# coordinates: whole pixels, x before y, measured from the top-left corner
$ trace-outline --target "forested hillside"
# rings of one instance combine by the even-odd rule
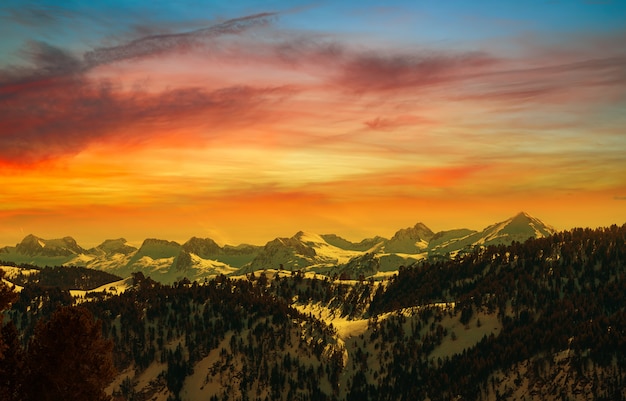
[[[13,267],[7,276],[13,284],[24,287],[31,284],[41,287],[54,287],[64,290],[76,289],[77,290],[86,290],[95,288],[114,281],[120,280],[122,278],[115,275],[104,271],[75,266],[53,266],[39,267],[26,264],[22,264],[18,265],[10,262],[0,262],[5,269]]]
[[[269,270],[238,277],[220,276],[205,283],[182,281],[166,286],[135,273],[132,288],[120,294],[95,293],[84,299],[72,298],[66,290],[27,285],[4,316],[17,327],[21,345],[26,348],[39,320],[46,321],[58,306],[80,303],[102,323],[102,336],[113,341],[113,360],[119,374],[107,390],[115,400],[338,400],[577,399],[618,400],[626,397],[626,225],[593,230],[578,229],[520,243],[482,247],[454,259],[404,266],[391,280],[340,280],[310,273]]]

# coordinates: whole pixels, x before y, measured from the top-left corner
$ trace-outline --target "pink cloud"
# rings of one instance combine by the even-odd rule
[[[413,54],[384,55],[375,53],[369,54],[357,54],[350,58],[344,65],[335,81],[337,85],[351,91],[361,93],[398,90],[407,91],[459,80],[473,71],[480,70],[492,66],[498,62],[493,56],[483,52],[468,52],[456,54],[417,52]]]
[[[411,115],[402,115],[397,117],[389,118],[377,117],[373,119],[365,121],[364,123],[370,130],[376,130],[385,131],[407,126],[432,126],[437,124],[437,121],[427,118]]]
[[[204,127],[208,139],[219,136],[223,129],[256,124],[264,120],[271,105],[290,95],[291,90],[283,88],[265,88],[233,87],[209,92],[198,88],[176,89],[155,94],[119,92],[104,83],[94,83],[77,80],[58,79],[35,87],[32,82],[28,91],[23,91],[2,100],[0,111],[1,128],[0,139],[0,160],[15,164],[28,164],[56,158],[68,154],[75,154],[92,142],[102,140],[123,142],[127,144],[139,143],[176,129],[195,127]]]

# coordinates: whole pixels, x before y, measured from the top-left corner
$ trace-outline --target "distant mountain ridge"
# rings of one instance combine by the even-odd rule
[[[502,244],[507,245],[514,241],[523,242],[530,238],[540,238],[549,236],[555,233],[555,229],[550,226],[524,212],[521,212],[516,215],[504,221],[489,226],[480,232],[476,232],[455,230],[446,232],[448,238],[444,241],[438,241],[432,244],[431,252],[439,254],[454,253],[477,246],[497,245]]]
[[[434,232],[422,223],[399,230],[389,239],[378,236],[355,243],[334,234],[319,235],[300,231],[293,236],[276,238],[261,246],[243,244],[236,246],[220,246],[213,239],[193,237],[183,244],[172,241],[150,238],[145,240],[139,248],[129,245],[124,238],[110,239],[93,248],[84,249],[71,237],[48,240],[31,235],[26,236],[17,246],[0,248],[0,260],[41,266],[50,265],[74,265],[104,270],[126,277],[136,270],[168,284],[186,277],[192,280],[214,277],[219,274],[245,274],[268,268],[311,271],[321,274],[345,274],[352,277],[360,276],[371,277],[393,273],[402,265],[407,265],[433,257],[450,257],[478,246],[503,244],[507,245],[514,241],[522,242],[530,238],[545,237],[556,233],[552,227],[525,213],[521,212],[507,220],[493,224],[480,231],[462,229]]]

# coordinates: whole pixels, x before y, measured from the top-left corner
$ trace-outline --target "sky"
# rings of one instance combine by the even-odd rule
[[[82,246],[94,246],[106,239],[123,237],[133,243],[148,237],[184,241],[193,236],[209,237],[223,244],[262,244],[276,237],[291,236],[300,230],[336,234],[355,241],[376,235],[390,236],[399,229],[422,222],[435,231],[464,227],[478,230],[524,211],[559,229],[626,224],[626,2],[606,0],[570,1],[293,1],[145,1],[129,0],[55,1],[3,0],[0,4],[0,245],[13,245],[30,233],[46,238],[73,236]]]

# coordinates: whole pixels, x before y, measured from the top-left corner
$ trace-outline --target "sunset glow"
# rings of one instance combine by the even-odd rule
[[[66,6],[65,2],[8,0],[0,3],[0,232],[0,245],[14,244],[30,233],[50,238],[70,235],[86,246],[122,236],[135,243],[150,237],[184,241],[192,236],[210,237],[221,243],[262,243],[278,236],[290,236],[299,230],[338,234],[352,240],[393,232],[421,221],[435,231],[461,227],[479,229],[524,210],[559,229],[626,223],[626,5],[622,2],[419,2],[395,2],[392,8],[373,1],[317,3],[300,2],[222,2],[219,6],[200,1],[166,2],[97,1]]]

